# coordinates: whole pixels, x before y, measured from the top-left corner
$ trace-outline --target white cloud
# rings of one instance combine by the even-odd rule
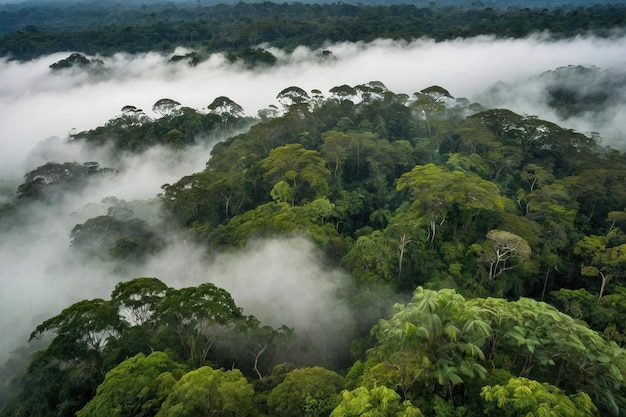
[[[583,37],[553,42],[540,35],[529,38],[518,40],[483,37],[436,43],[430,40],[419,40],[410,43],[381,40],[369,44],[347,43],[326,46],[337,59],[325,62],[319,59],[319,52],[298,47],[292,54],[280,53],[280,66],[261,72],[248,71],[231,65],[219,54],[193,68],[183,63],[167,64],[167,57],[154,53],[134,55],[120,54],[103,59],[111,72],[106,77],[88,77],[83,73],[70,72],[51,73],[47,67],[68,54],[57,54],[26,63],[0,61],[0,74],[4,81],[0,90],[0,157],[5,164],[20,161],[36,143],[50,136],[65,137],[72,128],[83,130],[95,127],[118,115],[124,105],[131,104],[149,111],[158,98],[169,97],[197,110],[206,107],[216,96],[225,95],[242,105],[248,114],[255,115],[257,110],[275,102],[276,94],[287,86],[296,85],[309,90],[316,88],[324,91],[341,84],[354,85],[374,80],[383,81],[391,90],[410,94],[434,84],[443,86],[456,96],[470,97],[498,81],[515,82],[550,69],[571,64],[594,65],[602,68],[625,66],[626,37],[606,39]]]
[[[5,192],[27,172],[51,158],[81,162],[97,160],[104,166],[115,165],[121,172],[111,180],[101,182],[89,192],[72,197],[54,210],[26,212],[22,216],[23,227],[4,232],[0,239],[0,327],[3,333],[0,355],[30,332],[37,323],[80,298],[107,297],[116,282],[133,277],[117,275],[95,261],[77,261],[68,249],[68,234],[74,224],[82,222],[81,208],[111,195],[128,200],[154,197],[162,184],[202,169],[209,155],[210,147],[173,155],[160,148],[141,155],[112,160],[105,153],[96,155],[82,146],[66,144],[68,131],[95,128],[118,115],[123,105],[134,105],[148,112],[158,99],[168,97],[190,107],[202,109],[218,96],[225,95],[242,105],[248,114],[255,115],[257,110],[276,103],[275,96],[286,87],[295,85],[307,90],[316,89],[326,92],[332,87],[344,84],[355,85],[375,80],[381,81],[395,92],[411,94],[431,85],[440,85],[456,96],[472,97],[497,81],[518,82],[545,71],[571,64],[593,65],[603,68],[625,66],[626,38],[602,39],[584,37],[556,42],[536,36],[520,40],[500,40],[488,37],[437,43],[426,39],[410,42],[377,41],[370,44],[354,43],[327,45],[335,59],[322,61],[318,52],[299,47],[291,54],[274,51],[279,58],[279,66],[263,71],[250,71],[228,64],[222,55],[217,55],[193,68],[183,63],[167,64],[167,57],[155,53],[135,55],[120,54],[102,59],[109,72],[96,76],[74,71],[51,72],[48,66],[69,54],[56,54],[25,63],[0,60],[0,192]],[[221,258],[209,267],[198,253],[178,242],[134,276],[157,276],[165,281],[210,279],[230,290],[238,302],[263,319],[271,320],[282,313],[264,309],[269,304],[281,307],[294,326],[304,326],[303,321],[315,320],[322,325],[336,314],[350,320],[339,305],[333,310],[309,301],[329,297],[343,278],[338,272],[323,270],[308,243],[276,242],[247,249],[243,256]],[[526,101],[510,96],[501,99],[526,112]],[[540,93],[541,85],[516,90],[518,95]],[[624,107],[618,107],[610,123],[621,123],[624,119]]]

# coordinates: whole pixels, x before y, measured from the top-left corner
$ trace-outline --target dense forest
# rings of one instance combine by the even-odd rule
[[[161,116],[153,120],[131,105],[104,126],[73,135],[72,140],[103,146],[112,140],[116,150],[135,152],[158,143],[173,147],[187,146],[203,133],[252,125],[249,129],[215,145],[205,170],[165,185],[159,198],[165,210],[154,225],[132,216],[133,211],[113,203],[107,215],[93,218],[71,230],[71,244],[77,251],[123,264],[160,252],[164,245],[163,229],[179,228],[210,253],[233,250],[252,240],[280,236],[304,236],[326,253],[327,262],[351,273],[356,286],[341,299],[363,318],[353,333],[335,341],[340,348],[331,357],[307,351],[306,343],[288,328],[269,328],[239,309],[228,292],[209,283],[187,288],[169,288],[157,278],[137,278],[120,282],[108,299],[85,300],[71,305],[33,330],[31,340],[46,336],[52,343],[34,357],[23,377],[15,380],[3,415],[182,415],[179,406],[191,413],[227,412],[233,415],[360,415],[378,410],[385,415],[522,415],[544,409],[557,415],[621,415],[625,408],[624,297],[626,194],[626,157],[617,150],[600,146],[596,139],[540,119],[453,98],[442,86],[430,86],[410,97],[389,91],[381,82],[355,86],[339,85],[326,95],[289,86],[278,94],[283,107],[263,110],[263,120],[244,117],[241,107],[225,96],[214,100],[207,115],[167,98],[154,103]],[[68,188],[84,186],[92,176],[108,175],[97,163],[49,163],[28,174],[18,190],[19,199],[3,213],[8,220],[23,205],[42,200],[53,205]],[[378,301],[382,294],[394,294],[401,303],[392,307]]]
[[[204,168],[166,184],[150,201],[106,198],[106,211],[66,230],[69,248],[79,262],[110,266],[119,279],[108,297],[80,300],[41,320],[21,347],[0,368],[0,417],[95,416],[403,416],[407,417],[542,416],[626,416],[626,154],[603,143],[601,133],[583,133],[537,117],[460,98],[440,85],[424,86],[414,94],[396,93],[378,80],[356,85],[338,85],[325,92],[286,85],[276,96],[279,106],[271,105],[252,116],[231,98],[221,95],[199,110],[171,98],[158,99],[149,112],[128,103],[104,125],[70,133],[66,141],[121,158],[162,147],[174,155],[218,136]],[[22,60],[57,51],[77,51],[50,66],[50,72],[106,70],[89,54],[173,49],[182,43],[196,51],[172,60],[200,60],[217,50],[253,65],[273,65],[272,55],[260,46],[266,42],[285,48],[346,40],[437,38],[491,34],[514,37],[548,29],[556,36],[571,36],[593,30],[601,35],[624,27],[624,4],[542,9],[389,5],[239,3],[213,6],[142,5],[118,22],[112,9],[95,9],[84,25],[68,26],[78,9],[2,6],[0,47],[9,58]],[[343,327],[323,322],[314,333],[302,333],[275,317],[271,325],[246,311],[228,291],[211,281],[174,288],[157,276],[128,275],[142,267],[145,260],[162,257],[175,239],[209,263],[241,254],[260,242],[283,241],[298,251],[310,251],[322,270],[337,272],[347,282],[334,288],[333,301],[350,314]],[[94,187],[116,171],[101,161],[50,161],[26,173],[12,200],[0,206],[0,234],[15,234],[35,210],[54,210],[77,192]],[[601,110],[614,92],[580,94],[564,83],[550,92],[549,105],[561,115]],[[601,69],[569,66],[543,76],[596,75]],[[10,28],[16,9],[33,21],[25,29]],[[59,17],[48,28],[40,9]],[[246,277],[252,289],[261,272]],[[297,302],[324,304],[324,300],[303,298]]]
[[[626,21],[626,6],[621,2],[605,4],[582,4],[547,8],[476,4],[472,7],[450,6],[440,7],[433,3],[417,4],[368,5],[343,3],[322,4],[314,3],[239,3],[232,5],[220,4],[204,7],[199,4],[165,2],[138,6],[99,7],[89,4],[70,7],[35,5],[28,6],[5,5],[0,12],[0,55],[18,59],[30,59],[55,52],[78,51],[89,54],[132,53],[154,51],[173,52],[177,46],[192,47],[202,56],[219,51],[227,51],[237,56],[262,44],[287,49],[305,45],[317,48],[329,42],[371,41],[378,38],[409,40],[426,36],[438,40],[485,35],[496,35],[502,37],[521,37],[545,30],[555,37],[570,37],[591,32],[610,37],[616,29],[622,30]]]

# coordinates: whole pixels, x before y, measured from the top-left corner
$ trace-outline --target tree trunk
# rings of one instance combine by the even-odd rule
[[[546,290],[548,280],[551,267],[548,267],[548,268],[545,275],[543,288],[541,298],[541,300],[543,303]]]
[[[602,298],[606,283],[607,283],[607,278],[605,274],[601,272],[600,273],[602,281],[599,295],[599,299],[601,299]]]
[[[411,239],[407,240],[406,239],[406,234],[402,234],[400,238],[400,242],[398,246],[399,247],[398,266],[398,275],[397,282],[401,282],[400,281],[402,270],[403,259],[404,251],[405,247],[412,241]]]

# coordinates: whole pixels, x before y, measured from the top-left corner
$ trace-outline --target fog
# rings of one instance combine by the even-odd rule
[[[73,226],[99,214],[105,214],[109,204],[101,200],[111,196],[128,201],[154,199],[163,184],[204,168],[213,143],[221,138],[204,138],[201,146],[176,153],[159,147],[142,154],[112,158],[104,147],[97,151],[67,140],[69,132],[94,128],[119,115],[123,105],[134,105],[154,117],[150,109],[157,100],[167,97],[193,108],[202,109],[223,94],[243,106],[249,116],[276,102],[276,94],[288,86],[325,91],[342,84],[356,85],[378,80],[394,92],[411,94],[431,85],[440,85],[457,97],[478,98],[486,104],[538,116],[584,132],[597,131],[616,148],[626,148],[622,141],[625,107],[624,94],[609,102],[604,119],[587,112],[565,119],[548,109],[544,93],[552,81],[537,75],[567,65],[597,66],[606,77],[624,77],[626,37],[617,35],[609,40],[585,37],[555,42],[543,34],[520,40],[498,40],[488,37],[438,43],[428,40],[405,42],[344,43],[324,46],[332,52],[332,59],[323,59],[320,51],[298,48],[292,54],[269,48],[278,58],[277,67],[254,71],[230,64],[219,53],[194,68],[183,63],[167,64],[169,57],[154,53],[100,57],[106,70],[94,73],[77,70],[50,71],[49,65],[68,56],[70,51],[23,63],[0,59],[0,204],[12,201],[25,173],[48,161],[98,161],[103,166],[115,168],[118,173],[102,178],[79,193],[69,195],[54,207],[33,205],[19,213],[19,223],[0,231],[0,330],[0,360],[25,341],[36,325],[75,301],[86,298],[107,298],[116,283],[138,276],[156,276],[171,286],[185,286],[210,281],[229,290],[246,314],[253,314],[267,324],[292,326],[302,334],[342,334],[355,323],[335,293],[349,284],[349,277],[339,270],[329,269],[312,244],[301,238],[252,243],[239,253],[223,255],[209,261],[202,251],[171,235],[169,245],[162,253],[133,270],[124,272],[95,260],[80,259],[69,248],[69,233]],[[594,81],[602,87],[601,77],[584,81],[580,87],[591,88]],[[497,82],[507,82],[508,88],[488,89]],[[143,216],[150,221],[158,207]]]

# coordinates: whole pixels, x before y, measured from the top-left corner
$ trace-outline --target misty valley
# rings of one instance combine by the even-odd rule
[[[536,2],[294,3],[129,2],[125,4],[69,1],[0,1],[0,305],[0,417],[205,416],[347,417],[626,416],[626,47],[624,2]]]

